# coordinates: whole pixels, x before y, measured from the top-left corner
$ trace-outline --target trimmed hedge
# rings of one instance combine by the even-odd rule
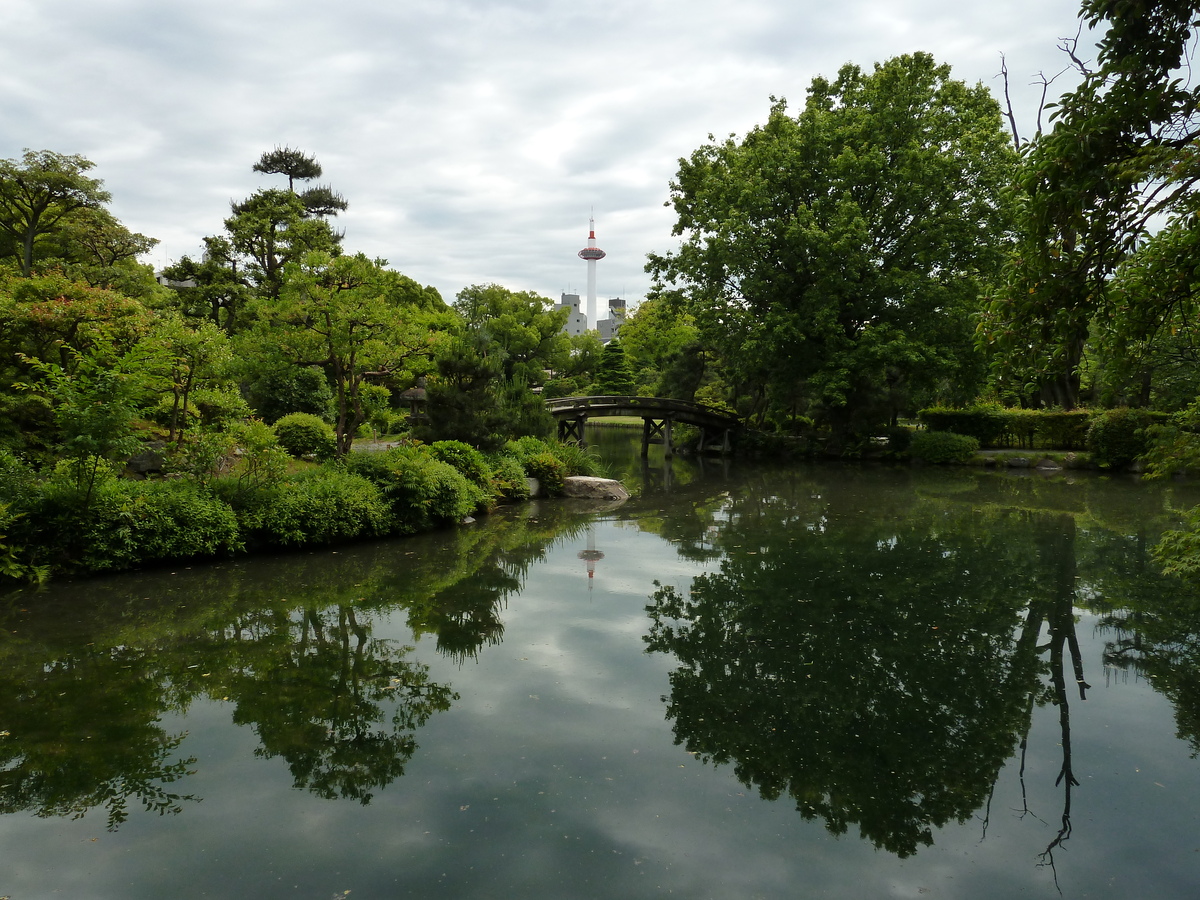
[[[975,437],[944,431],[921,431],[913,435],[910,445],[910,455],[915,459],[919,459],[932,464],[942,464],[966,462],[979,450],[979,442]]]
[[[1033,450],[1035,443],[1044,449],[1076,450],[1085,447],[1090,422],[1095,414],[1088,410],[1041,410],[1013,409],[992,405],[979,405],[962,409],[932,407],[919,411],[918,416],[923,425],[930,430],[949,432],[974,437],[982,447],[998,447],[1015,446]]]

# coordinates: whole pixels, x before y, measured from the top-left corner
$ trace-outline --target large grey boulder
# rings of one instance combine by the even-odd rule
[[[615,500],[625,500],[629,498],[629,494],[620,482],[613,479],[585,476],[570,476],[564,479],[564,496],[569,498],[610,501]]]

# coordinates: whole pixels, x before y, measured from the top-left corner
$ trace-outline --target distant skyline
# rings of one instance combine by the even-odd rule
[[[896,55],[924,50],[953,68],[954,77],[1002,92],[998,74],[1005,53],[1022,130],[1033,132],[1040,72],[1050,77],[1067,66],[1057,42],[1078,32],[1078,0],[1025,0],[979,5],[943,0],[846,0],[838,5],[790,0],[749,0],[735,5],[707,0],[622,0],[590,5],[553,0],[405,0],[389,5],[350,0],[333,6],[308,0],[176,0],[7,0],[6,65],[0,73],[0,157],[17,158],[25,148],[84,154],[113,195],[112,210],[128,227],[161,240],[149,259],[157,266],[200,251],[202,236],[218,233],[233,201],[286,180],[250,171],[262,152],[284,144],[317,156],[328,184],[348,198],[351,208],[337,219],[348,251],[376,256],[450,300],[466,285],[491,282],[556,298],[563,292],[586,292],[586,263],[575,256],[592,214],[606,258],[598,273],[597,295],[639,302],[648,287],[645,254],[674,248],[668,186],[682,158],[713,136],[741,135],[767,117],[771,95],[786,97],[797,110],[814,75],[834,76],[847,61],[865,68]],[[1083,34],[1083,57],[1094,57],[1095,36]],[[1072,85],[1067,74],[1051,91],[1050,100]]]

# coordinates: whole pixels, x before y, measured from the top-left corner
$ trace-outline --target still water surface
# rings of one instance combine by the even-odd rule
[[[1200,885],[1200,598],[1157,573],[1147,553],[1177,508],[1198,502],[1185,488],[1100,479],[832,466],[773,467],[654,459],[644,469],[620,440],[604,451],[638,497],[619,507],[529,503],[453,531],[326,552],[125,576],[0,597],[0,897],[34,898],[642,898],[1192,898]]]

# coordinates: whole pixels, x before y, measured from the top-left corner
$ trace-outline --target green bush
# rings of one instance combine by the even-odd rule
[[[573,444],[556,444],[551,447],[551,452],[563,463],[567,475],[598,476],[603,474],[604,466],[600,459],[591,451]]]
[[[492,490],[502,500],[511,502],[528,499],[530,494],[528,478],[522,465],[514,456],[498,453],[489,457],[488,461],[493,473]]]
[[[270,424],[290,413],[299,412],[313,414],[327,420],[332,418],[333,394],[324,372],[318,367],[302,367],[275,364],[249,383],[247,390],[249,402],[259,417]]]
[[[1143,410],[1122,407],[1103,411],[1095,415],[1087,432],[1086,444],[1094,462],[1103,468],[1120,468],[1132,463],[1149,450],[1148,426],[1166,418]]]
[[[316,415],[308,413],[291,413],[277,420],[272,427],[282,447],[291,455],[297,458],[309,456],[321,460],[330,458],[334,454],[336,447],[335,435],[331,426]]]
[[[1068,450],[1082,449],[1088,441],[1088,433],[1093,414],[1090,410],[1072,410],[1068,411],[1053,409],[1038,411],[1037,428],[1037,435],[1041,444],[1045,448]]]
[[[1002,410],[1002,415],[1006,426],[1005,443],[1010,446],[1015,443],[1019,447],[1025,449],[1033,449],[1043,411],[1020,408],[1007,408]]]
[[[910,454],[912,458],[935,464],[945,464],[968,461],[979,449],[979,442],[975,437],[951,432],[937,431],[921,431],[913,435],[910,445]]]
[[[263,544],[290,547],[326,544],[346,540],[384,535],[391,530],[392,518],[388,503],[378,486],[360,475],[333,468],[321,468],[292,479],[274,488],[257,492],[239,512],[248,536]]]
[[[531,436],[524,436],[507,442],[504,446],[504,452],[513,456],[523,465],[527,459],[533,456],[550,450],[549,443],[539,438]]]
[[[156,482],[120,482],[129,496],[127,512],[138,557],[133,564],[149,561],[211,556],[241,549],[237,517],[231,507],[196,483],[181,479]]]
[[[524,460],[524,468],[529,477],[537,479],[543,491],[548,495],[555,496],[563,493],[567,469],[561,460],[547,449]]]
[[[1006,430],[1006,421],[1003,410],[1000,406],[980,405],[961,409],[941,407],[933,407],[921,410],[918,414],[919,419],[931,432],[949,432],[974,437],[981,446],[995,446],[1003,442]]]
[[[49,566],[52,570],[71,572],[121,571],[155,561],[210,556],[242,548],[237,517],[228,504],[199,485],[182,479],[165,481],[129,481],[106,477],[95,483],[85,509],[82,489],[68,476],[59,473],[41,485],[41,492],[26,517],[36,531],[38,554],[31,562]]]
[[[450,440],[434,442],[430,447],[433,457],[452,466],[474,484],[484,488],[490,488],[492,477],[492,471],[483,453],[463,442]]]
[[[483,489],[469,481],[452,466],[434,457],[432,451],[426,445],[406,445],[392,448],[383,453],[352,453],[346,460],[346,470],[368,479],[380,489],[390,508],[393,532],[406,534],[426,530],[436,525],[449,524],[461,521],[486,502],[488,496]]]

